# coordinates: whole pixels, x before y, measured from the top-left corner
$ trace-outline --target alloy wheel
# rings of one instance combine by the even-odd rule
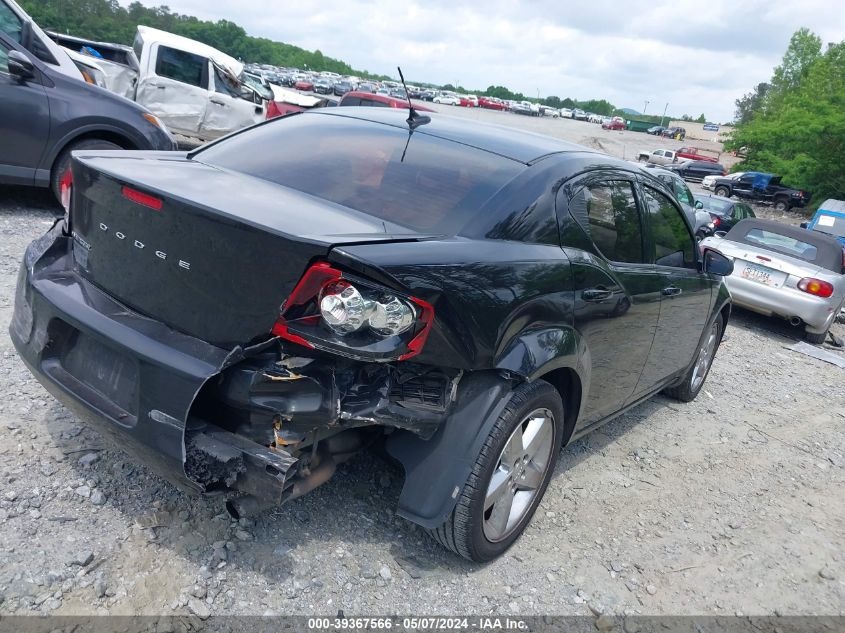
[[[483,530],[485,538],[492,542],[501,541],[511,535],[528,512],[537,493],[543,482],[551,461],[554,438],[554,417],[550,410],[542,408],[531,412],[516,427],[505,444],[490,478],[484,502]]]
[[[717,322],[714,322],[707,337],[700,347],[698,356],[691,377],[691,389],[694,394],[700,388],[707,374],[708,369],[713,360],[718,343],[719,337],[719,326]]]

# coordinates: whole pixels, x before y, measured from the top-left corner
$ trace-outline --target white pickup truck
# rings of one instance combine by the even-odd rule
[[[640,151],[638,155],[638,161],[654,164],[663,165],[673,163],[677,161],[676,151],[665,149],[651,150]]]
[[[132,47],[97,42],[50,33],[54,39],[70,50],[87,55],[92,64],[103,69],[107,88],[148,108],[174,133],[207,141],[266,119],[268,102],[275,97],[269,85],[262,85],[261,78],[246,77],[241,62],[212,47],[185,37],[145,26],[139,26]]]

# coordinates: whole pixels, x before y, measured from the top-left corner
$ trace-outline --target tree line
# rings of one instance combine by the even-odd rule
[[[289,44],[248,35],[243,27],[228,20],[209,21],[173,12],[168,6],[147,7],[136,1],[124,8],[115,0],[21,0],[22,6],[42,28],[89,39],[126,44],[132,44],[137,25],[144,25],[174,33],[205,43],[246,62],[319,71],[326,71],[375,79],[390,79],[390,77],[352,68],[348,63],[325,55],[319,50],[311,51]],[[534,98],[498,85],[492,85],[483,91],[446,84],[442,89],[519,101],[527,100],[555,108],[578,108],[604,116],[621,115],[628,116],[613,104],[603,99],[578,100],[568,97],[549,96],[542,98]],[[657,123],[662,119],[659,115],[636,116]],[[684,114],[684,120],[694,120]],[[433,88],[437,85],[422,83]]]
[[[784,182],[812,192],[814,209],[827,198],[845,199],[845,41],[828,44],[824,51],[820,37],[803,27],[794,33],[780,65],[776,67],[770,80],[759,84],[736,101],[736,127],[725,148],[745,156],[736,169],[745,171],[752,170],[776,173],[783,176]]]

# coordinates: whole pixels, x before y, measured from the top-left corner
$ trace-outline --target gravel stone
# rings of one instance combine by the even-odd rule
[[[379,575],[382,579],[387,580],[391,580],[392,574],[390,569],[386,564],[379,569]]]
[[[241,541],[249,541],[253,538],[252,534],[242,529],[238,529],[235,533],[236,538]]]
[[[198,617],[204,620],[210,617],[211,612],[206,603],[201,600],[194,598],[189,598],[187,605],[190,611]]]
[[[84,467],[87,468],[91,467],[95,462],[99,460],[99,454],[92,452],[93,453],[88,453],[79,458],[78,463]]]
[[[106,495],[99,489],[95,489],[91,494],[90,501],[93,505],[97,506],[101,506],[105,504],[107,500]]]
[[[90,498],[91,494],[91,488],[87,485],[81,485],[76,488],[75,491],[76,494],[84,498]]]
[[[68,564],[75,565],[84,567],[91,563],[94,558],[94,553],[90,550],[78,550],[73,556],[70,560]]]

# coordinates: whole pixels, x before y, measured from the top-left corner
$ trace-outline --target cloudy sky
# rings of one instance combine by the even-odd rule
[[[606,99],[616,105],[642,111],[648,100],[647,113],[661,113],[668,102],[670,115],[705,113],[710,121],[725,122],[732,119],[735,99],[772,75],[795,29],[806,25],[828,42],[845,40],[845,1],[841,0],[568,0],[323,0],[315,2],[236,0],[141,0],[148,6],[166,4],[174,11],[213,20],[227,19],[242,25],[248,33],[294,44],[346,61],[355,68],[393,75],[400,64],[409,81],[458,82],[468,88],[483,89],[494,83],[532,95]]]

